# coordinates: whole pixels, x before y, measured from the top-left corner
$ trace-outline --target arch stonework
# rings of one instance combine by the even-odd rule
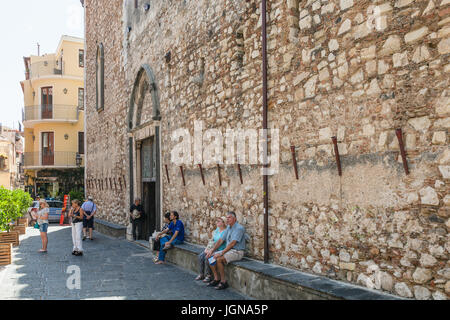
[[[142,111],[144,99],[147,94],[151,94],[152,106],[152,120],[158,121],[161,120],[160,111],[160,105],[159,98],[158,89],[153,71],[148,64],[143,64],[140,69],[135,79],[130,101],[128,119],[128,129],[131,130],[140,125],[140,118]]]
[[[130,193],[130,206],[135,197],[143,198],[143,181],[141,163],[143,158],[142,151],[142,144],[149,139],[152,139],[155,152],[155,175],[152,181],[155,185],[155,198],[151,200],[155,205],[155,224],[159,229],[161,210],[161,206],[160,155],[160,119],[161,121],[159,94],[158,88],[153,70],[148,64],[143,64],[137,73],[129,102],[128,119],[127,118],[128,128],[129,163]]]

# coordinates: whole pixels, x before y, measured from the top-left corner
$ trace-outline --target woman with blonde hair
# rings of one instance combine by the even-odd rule
[[[210,282],[212,278],[211,274],[211,270],[209,266],[208,259],[205,258],[214,246],[216,242],[220,239],[223,233],[226,229],[226,217],[219,217],[215,219],[216,227],[212,234],[212,238],[210,239],[206,248],[203,252],[198,255],[199,269],[199,275],[194,280],[203,280],[203,282],[208,283]],[[225,243],[220,246],[218,250],[223,250],[227,244]]]
[[[38,251],[41,252],[47,252],[47,247],[48,241],[47,232],[49,223],[48,219],[49,211],[49,206],[47,202],[43,199],[39,199],[39,210],[34,214],[33,212],[32,214],[35,219],[37,219],[37,222],[39,225],[40,234],[42,243],[42,248]]]

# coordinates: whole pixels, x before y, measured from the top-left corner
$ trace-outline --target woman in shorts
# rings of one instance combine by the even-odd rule
[[[49,223],[48,220],[49,210],[49,206],[47,202],[43,199],[42,198],[39,202],[39,209],[36,214],[31,213],[36,220],[37,218],[37,222],[39,225],[40,234],[42,243],[42,248],[38,251],[41,252],[47,252],[47,247],[48,241],[47,232]]]

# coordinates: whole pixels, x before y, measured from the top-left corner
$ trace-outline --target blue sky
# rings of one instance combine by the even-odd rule
[[[0,55],[2,66],[0,70],[0,92],[2,98],[0,102],[0,122],[4,125],[18,129],[18,121],[22,121],[23,95],[19,82],[25,78],[23,56],[37,55],[37,43],[40,43],[40,54],[54,53],[62,35],[67,35],[79,37],[84,37],[84,24],[83,9],[79,0],[15,0],[13,1],[2,1],[2,8],[0,12],[0,29],[2,48]]]

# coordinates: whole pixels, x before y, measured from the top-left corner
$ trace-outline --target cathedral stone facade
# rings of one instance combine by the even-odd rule
[[[176,209],[185,223],[187,242],[206,244],[213,228],[215,218],[233,210],[249,235],[247,256],[261,260],[268,256],[269,262],[416,299],[446,299],[450,297],[450,194],[450,150],[448,146],[450,121],[449,85],[450,57],[450,0],[355,1],[351,0],[274,0],[267,3],[267,88],[270,166],[276,169],[268,178],[268,193],[264,193],[260,148],[246,147],[245,158],[228,153],[226,144],[211,153],[212,142],[227,142],[227,131],[246,130],[259,133],[263,125],[263,66],[261,1],[251,0],[113,0],[85,0],[86,46],[86,190],[97,201],[99,218],[121,225],[128,225],[128,207],[135,197],[142,198],[148,214],[145,225],[146,237],[161,226],[162,213]],[[177,160],[182,141],[184,145],[183,162]],[[211,162],[207,154],[224,154]],[[267,214],[267,243],[265,247],[265,213]],[[268,199],[267,213],[264,206],[265,195]],[[249,133],[248,144],[255,142]]]

